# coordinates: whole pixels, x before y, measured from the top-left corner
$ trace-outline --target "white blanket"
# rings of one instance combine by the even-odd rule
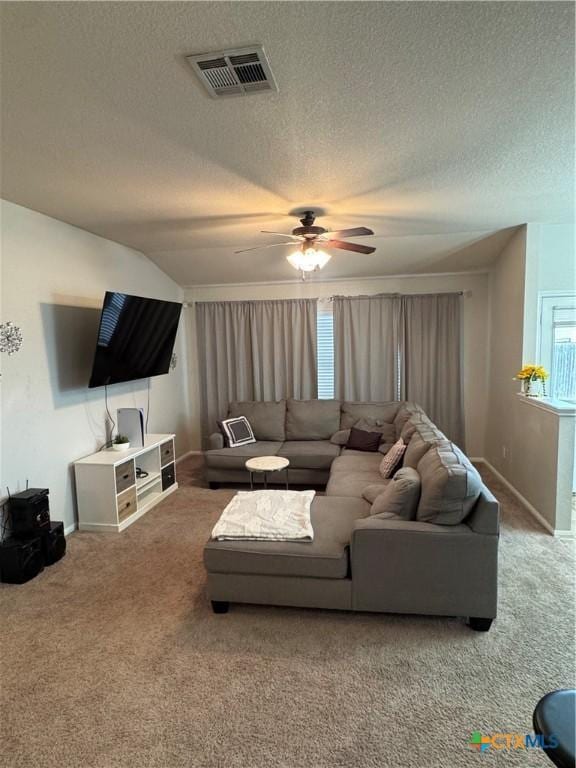
[[[283,541],[312,541],[314,535],[310,517],[311,503],[315,495],[315,491],[259,490],[261,491],[238,492],[222,513],[212,532],[212,538],[219,540],[260,540]]]

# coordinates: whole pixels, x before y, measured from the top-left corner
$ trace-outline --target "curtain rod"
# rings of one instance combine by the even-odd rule
[[[413,297],[436,296],[461,296],[468,295],[471,291],[454,291],[450,292],[435,292],[413,293],[387,293],[367,294],[348,296],[350,295],[334,295],[326,298],[330,300],[339,299],[361,299],[384,298]]]
[[[318,301],[318,297],[293,297],[295,298],[279,299],[233,299],[235,300],[217,299],[201,301],[192,300],[194,305],[201,304],[257,304],[269,302],[280,303],[286,303],[298,301]],[[184,304],[190,307],[190,302]]]
[[[217,299],[212,300],[184,302],[183,305],[187,308],[191,306],[205,304],[258,304],[267,302],[284,303],[299,301],[308,301],[312,302],[325,301],[332,301],[336,299],[362,299],[385,298],[419,297],[440,296],[470,296],[472,293],[471,289],[466,291],[429,292],[419,293],[386,293],[351,295],[334,295],[322,297],[297,297],[285,299],[237,299],[233,300]]]

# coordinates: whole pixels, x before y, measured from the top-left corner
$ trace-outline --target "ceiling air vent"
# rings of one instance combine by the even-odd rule
[[[215,98],[234,95],[246,95],[251,93],[268,92],[278,92],[277,86],[264,50],[261,46],[252,46],[247,48],[187,56],[187,61],[197,74],[210,95]]]

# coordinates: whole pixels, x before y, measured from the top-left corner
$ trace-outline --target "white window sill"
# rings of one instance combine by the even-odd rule
[[[517,397],[523,402],[528,405],[534,407],[553,413],[559,416],[576,416],[576,404],[568,401],[558,400],[546,397],[540,397],[536,398],[532,397],[527,397],[521,393],[517,393]]]

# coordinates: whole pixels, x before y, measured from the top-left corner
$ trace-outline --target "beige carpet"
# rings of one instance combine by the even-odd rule
[[[546,766],[551,764],[540,751],[480,756],[466,746],[471,730],[529,733],[534,704],[547,690],[574,685],[573,545],[550,537],[537,527],[497,482],[489,483],[503,503],[500,616],[489,634],[472,633],[460,620],[245,606],[234,606],[228,615],[213,616],[205,598],[202,547],[213,523],[233,492],[199,488],[197,467],[191,460],[180,468],[181,490],[121,535],[76,533],[68,539],[68,556],[25,586],[0,585],[1,625],[0,763],[11,768],[148,768],[384,768],[425,768],[491,765]]]

